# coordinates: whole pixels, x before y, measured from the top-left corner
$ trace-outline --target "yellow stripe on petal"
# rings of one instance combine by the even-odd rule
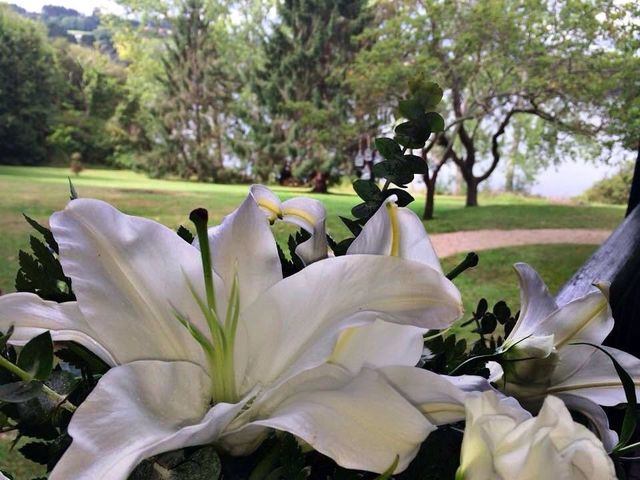
[[[386,205],[387,211],[389,215],[391,227],[391,245],[390,256],[399,256],[400,235],[399,228],[398,218],[397,213],[397,207],[393,202],[388,202]]]
[[[283,216],[294,216],[299,218],[308,223],[311,229],[315,225],[316,219],[308,212],[304,210],[296,208],[287,208],[282,211]]]
[[[351,339],[356,332],[356,327],[351,327],[346,329],[341,332],[331,355],[327,361],[331,363],[338,363],[342,355],[346,349],[349,345]]]
[[[262,208],[266,210],[270,213],[269,220],[272,224],[277,218],[282,218],[282,212],[279,205],[273,202],[263,198],[261,198],[256,200],[257,204]]]

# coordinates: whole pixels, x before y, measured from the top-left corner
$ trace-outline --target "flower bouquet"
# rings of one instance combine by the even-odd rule
[[[174,231],[149,219],[126,215],[101,200],[78,198],[74,190],[69,205],[49,218],[50,230],[27,218],[43,239],[31,237],[32,254],[21,252],[15,293],[0,296],[0,429],[33,439],[19,450],[25,457],[46,465],[51,480],[200,479],[505,479],[614,479],[623,455],[636,447],[630,443],[635,426],[636,385],[640,380],[640,359],[601,344],[614,325],[604,283],[566,305],[557,305],[537,273],[524,263],[515,266],[521,286],[521,310],[515,316],[503,301],[492,308],[482,299],[469,319],[463,316],[461,296],[453,280],[478,259],[472,254],[454,271],[444,274],[420,219],[407,206],[413,199],[403,188],[427,163],[409,153],[445,127],[442,118],[433,109],[443,93],[435,84],[417,80],[410,85],[411,97],[399,103],[405,121],[395,128],[395,138],[377,138],[376,147],[385,160],[375,166],[376,175],[386,180],[382,188],[372,181],[357,180],[353,186],[363,201],[353,209],[354,219],[343,219],[353,236],[338,243],[325,233],[325,209],[317,199],[293,198],[282,201],[266,186],[252,185],[244,202],[218,225],[210,226],[207,211],[199,207],[189,214],[194,226]],[[621,433],[611,430],[602,406],[628,405]],[[283,221],[299,228],[284,247],[277,243],[270,226]],[[457,340],[452,327],[466,327],[471,335]]]

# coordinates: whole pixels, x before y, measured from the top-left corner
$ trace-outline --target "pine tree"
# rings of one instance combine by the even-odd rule
[[[233,89],[230,73],[221,60],[214,38],[210,14],[202,0],[184,0],[178,16],[173,20],[171,33],[165,45],[166,53],[162,59],[163,74],[159,80],[165,89],[165,97],[160,107],[160,113],[163,131],[163,150],[156,158],[156,174],[176,173],[186,178],[196,174],[198,180],[215,179],[218,171],[223,168],[224,125],[225,117]]]
[[[326,192],[329,169],[349,161],[349,148],[354,148],[354,133],[348,124],[351,107],[349,92],[343,87],[346,70],[358,49],[356,37],[364,28],[369,18],[365,0],[286,0],[279,5],[280,22],[264,44],[266,60],[264,68],[258,74],[254,89],[264,114],[263,119],[270,127],[261,127],[261,136],[272,157],[280,160],[281,178],[286,177],[290,171],[313,179],[314,191]]]

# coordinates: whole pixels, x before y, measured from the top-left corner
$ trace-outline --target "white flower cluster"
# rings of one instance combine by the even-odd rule
[[[124,214],[100,200],[76,199],[49,221],[60,250],[60,262],[72,282],[77,301],[59,304],[26,292],[0,296],[0,331],[15,326],[11,342],[20,346],[48,329],[55,341],[74,341],[89,349],[112,367],[74,414],[68,429],[72,444],[50,474],[51,480],[86,479],[124,480],[144,458],[180,448],[212,443],[232,454],[241,456],[256,450],[271,429],[289,432],[346,468],[383,472],[398,458],[396,472],[405,470],[428,435],[440,425],[467,420],[457,478],[466,480],[513,479],[615,479],[614,467],[607,453],[617,441],[600,406],[626,402],[614,365],[603,352],[574,342],[601,344],[613,325],[606,286],[566,305],[557,306],[537,274],[527,265],[516,265],[522,287],[522,312],[503,347],[506,366],[491,365],[492,383],[475,376],[447,377],[417,367],[427,330],[447,328],[463,314],[458,289],[445,277],[421,221],[410,209],[397,207],[392,196],[367,223],[343,257],[328,256],[324,208],[317,200],[297,198],[282,202],[266,187],[254,186],[240,207],[191,245],[157,222]],[[311,235],[296,251],[306,267],[285,279],[270,223],[280,220],[294,223]],[[606,349],[639,381],[640,360],[611,348]],[[600,437],[573,421],[566,407],[584,413]]]

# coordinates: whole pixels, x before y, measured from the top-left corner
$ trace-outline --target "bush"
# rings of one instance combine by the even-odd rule
[[[628,162],[623,165],[619,172],[596,183],[585,193],[586,197],[589,202],[596,202],[610,204],[627,204],[633,177],[634,163]]]

